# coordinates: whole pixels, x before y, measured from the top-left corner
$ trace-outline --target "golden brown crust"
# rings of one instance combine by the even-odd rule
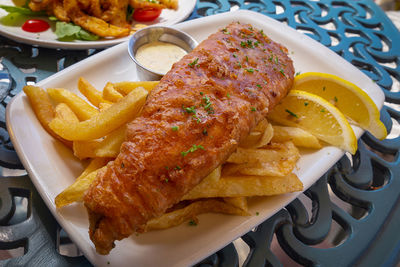
[[[285,48],[266,37],[263,32],[252,28],[252,26],[233,23],[204,41],[193,51],[173,66],[172,70],[165,75],[158,86],[152,91],[146,103],[141,116],[128,124],[127,137],[116,160],[109,163],[107,169],[99,175],[86,193],[84,200],[90,216],[90,236],[100,254],[106,254],[112,249],[114,240],[119,240],[128,236],[134,232],[140,232],[147,221],[162,214],[220,164],[235,150],[238,144],[281,98],[286,95],[293,82],[294,68]]]

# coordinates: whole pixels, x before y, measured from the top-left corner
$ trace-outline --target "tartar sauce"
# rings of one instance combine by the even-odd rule
[[[168,72],[171,68],[173,64],[181,59],[187,52],[179,46],[169,43],[156,41],[140,46],[135,55],[137,61],[142,65],[147,68],[160,73],[164,74]]]

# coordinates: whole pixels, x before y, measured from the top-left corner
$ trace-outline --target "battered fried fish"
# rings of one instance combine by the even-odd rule
[[[250,131],[287,93],[293,82],[294,70],[291,59],[287,55],[287,49],[268,38],[263,32],[250,26],[235,22],[213,34],[179,62],[173,65],[172,70],[163,77],[160,83],[151,93],[144,107],[142,116],[129,123],[126,139],[117,158],[108,164],[104,172],[100,173],[84,196],[85,205],[88,211],[90,222],[89,234],[99,254],[108,254],[114,245],[114,241],[123,239],[135,232],[141,232],[147,220],[161,215],[219,165],[223,163],[237,147],[239,142],[248,135]]]

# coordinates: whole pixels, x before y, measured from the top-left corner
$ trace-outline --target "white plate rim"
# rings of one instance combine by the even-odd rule
[[[18,98],[21,98],[23,93],[20,93],[11,101],[6,110],[7,126],[13,145],[15,142],[15,148],[36,187],[47,205],[53,214],[64,228],[70,235],[72,240],[80,246],[83,246],[79,241],[79,237],[68,231],[69,226],[67,222],[60,220],[59,214],[54,208],[54,204],[43,191],[37,176],[36,170],[30,163],[28,159],[24,156],[24,152],[21,144],[17,142],[17,138],[14,134],[12,123],[10,123],[10,111],[13,104]],[[175,262],[176,265],[181,266],[192,264],[214,252],[221,248],[233,240],[245,233],[264,220],[270,217],[280,209],[297,197],[301,192],[289,194],[285,201],[280,203],[280,207],[271,212],[269,215],[262,214],[262,216],[249,218],[249,224],[244,228],[238,230],[235,236],[231,236],[229,240],[224,240],[224,242],[217,242],[218,244],[208,249],[200,249],[179,262]],[[264,15],[252,11],[240,10],[235,12],[220,14],[183,23],[176,26],[182,30],[189,28],[194,24],[198,25],[206,22],[211,18],[217,19],[223,16],[229,16],[233,19],[248,18],[250,17],[255,20],[259,19],[273,24],[280,23]],[[94,60],[93,58],[88,58],[38,83],[38,87],[44,85],[50,81],[59,77],[69,71],[80,68],[85,64]],[[333,56],[338,60],[339,64],[343,64],[349,68],[349,64],[357,74],[365,79],[370,79],[365,75],[345,60],[326,47],[320,49],[328,55]],[[370,81],[369,89],[375,96],[374,101],[380,109],[383,105],[384,97],[383,93],[377,85]],[[332,165],[341,158],[344,153],[338,149],[329,147],[324,151],[329,154],[333,162]],[[123,51],[126,47],[126,42],[110,49],[108,49],[94,56],[100,57]],[[301,34],[301,41],[306,43],[312,46],[322,46],[311,38]],[[323,175],[330,166],[325,166],[318,169],[312,174],[319,177]],[[95,264],[100,264],[96,260],[96,256],[90,253],[84,254]],[[304,190],[313,184],[317,179],[313,181],[306,181]],[[298,35],[298,32],[291,28],[285,28],[289,33]],[[356,134],[359,137],[362,133],[361,129],[355,128]],[[352,72],[349,75],[351,81]],[[104,259],[99,262],[104,262]]]
[[[124,42],[129,39],[130,36],[115,39],[92,41],[79,41],[65,42],[54,39],[40,39],[40,34],[36,34],[22,33],[26,35],[21,35],[22,30],[13,30],[14,27],[0,24],[0,35],[4,36],[12,40],[22,43],[40,47],[73,50],[96,49],[105,48]],[[161,23],[144,23],[142,24],[155,25],[171,26],[182,21],[183,21],[189,17],[195,8],[197,0],[179,0],[179,7],[177,11],[169,10],[163,10],[163,12],[167,12],[169,16],[175,12],[185,12],[178,16]],[[46,35],[56,36],[49,33],[53,31],[50,29],[41,35]],[[0,13],[8,14],[5,12],[0,9]],[[163,14],[159,17],[162,19]],[[42,17],[41,19],[48,20]]]

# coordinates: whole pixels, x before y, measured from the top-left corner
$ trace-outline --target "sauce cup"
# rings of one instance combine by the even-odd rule
[[[178,46],[184,50],[188,53],[194,49],[198,45],[197,41],[187,34],[179,30],[170,27],[160,26],[149,26],[138,31],[131,36],[129,42],[128,47],[128,51],[130,56],[136,64],[139,77],[142,80],[160,80],[165,73],[158,72],[146,67],[137,60],[136,55],[137,52],[140,47],[146,44],[158,41],[159,42],[169,43]]]

